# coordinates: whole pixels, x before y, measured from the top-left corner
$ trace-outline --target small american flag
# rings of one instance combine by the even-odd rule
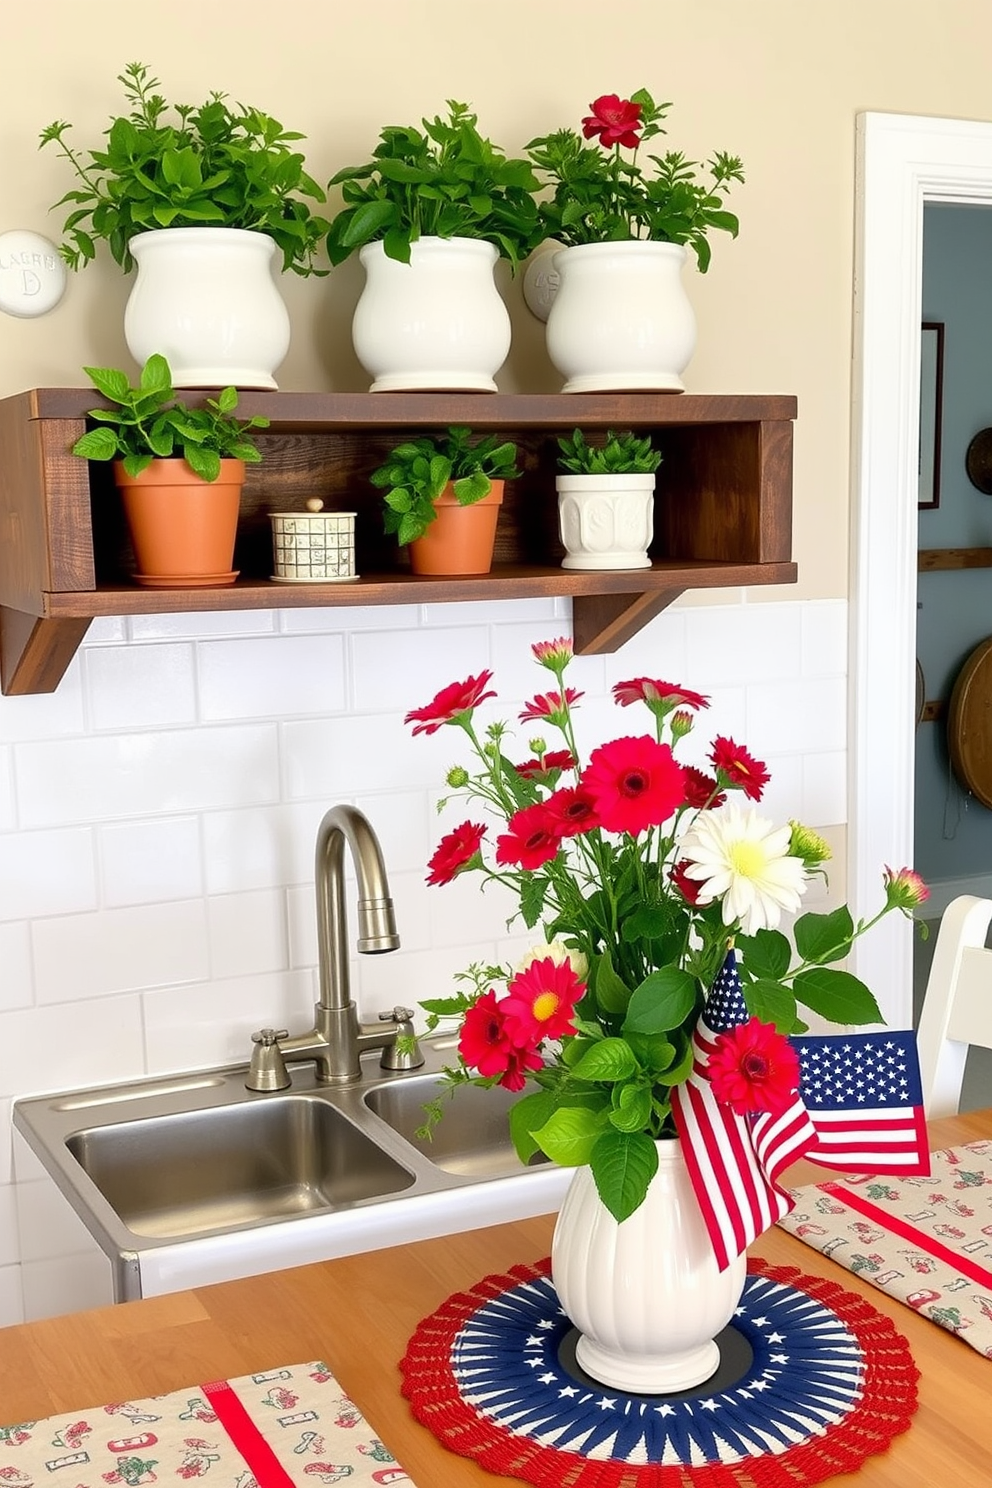
[[[792,1199],[777,1186],[776,1178],[787,1165],[805,1153],[818,1136],[798,1095],[783,1112],[745,1116],[716,1101],[706,1071],[716,1035],[748,1021],[749,1015],[742,993],[735,955],[731,949],[706,1001],[693,1036],[694,1066],[688,1081],[671,1088],[672,1109],[689,1175],[721,1271],[755,1239],[792,1208]]]
[[[913,1032],[884,1030],[875,1034],[795,1036],[790,1040],[800,1060],[800,1093],[816,1129],[816,1141],[804,1155],[823,1166],[869,1173],[927,1176],[931,1170],[916,1042]]]

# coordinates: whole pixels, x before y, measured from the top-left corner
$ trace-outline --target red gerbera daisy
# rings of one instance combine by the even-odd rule
[[[751,1017],[747,1022],[717,1035],[708,1062],[707,1071],[715,1099],[741,1114],[751,1111],[780,1112],[788,1106],[799,1084],[800,1073],[798,1056],[786,1037],[778,1032],[774,1025]]]
[[[588,139],[599,136],[603,145],[609,148],[618,143],[626,148],[636,148],[639,142],[639,132],[641,128],[641,105],[628,100],[621,100],[617,94],[600,96],[590,104],[591,114],[582,119],[583,135]]]
[[[545,804],[541,803],[519,810],[509,820],[507,833],[497,837],[496,862],[503,865],[515,865],[525,870],[534,870],[555,857],[559,849],[561,836],[556,819],[547,810]]]
[[[561,788],[549,796],[543,804],[556,823],[556,828],[562,837],[576,836],[600,825],[592,795],[581,787]]]
[[[483,825],[466,821],[442,838],[428,864],[430,871],[426,880],[429,885],[442,885],[451,882],[460,871],[469,865],[478,852],[487,828]]]
[[[770,774],[762,761],[756,759],[745,749],[728,738],[718,736],[715,740],[709,757],[716,769],[721,782],[742,789],[751,800],[761,801],[764,787],[770,779]]]
[[[693,809],[714,808],[724,805],[727,794],[718,791],[718,785],[715,779],[693,766],[685,766],[685,804]]]
[[[525,1083],[525,1070],[541,1068],[542,1059],[531,1050],[521,1049],[511,1037],[503,1011],[494,991],[490,990],[481,996],[465,1014],[459,1036],[459,1052],[466,1065],[488,1078],[499,1076],[499,1083],[512,1091],[522,1089]]]
[[[583,695],[580,691],[567,687],[563,694],[557,691],[537,695],[528,703],[519,715],[520,721],[537,720],[547,720],[559,726],[565,722],[568,709],[576,703]]]
[[[615,684],[612,689],[615,701],[623,707],[636,702],[643,702],[656,712],[665,713],[679,707],[704,708],[709,706],[709,699],[702,694],[661,680],[640,677]]]
[[[518,774],[542,784],[554,783],[562,771],[574,769],[576,761],[569,750],[561,750],[557,751],[548,751],[539,758],[531,759],[515,766]]]
[[[532,654],[539,663],[555,673],[560,678],[562,671],[573,658],[573,641],[566,637],[560,637],[552,641],[537,642],[532,645]]]
[[[424,707],[412,710],[405,715],[404,723],[417,723],[413,730],[413,735],[436,732],[441,725],[449,723],[458,723],[484,700],[497,696],[494,690],[485,690],[492,676],[491,671],[486,670],[477,677],[469,677],[463,682],[451,684],[438,692],[431,702]]]
[[[507,995],[500,1004],[506,1030],[518,1048],[536,1048],[545,1039],[557,1039],[574,1032],[574,1008],[587,989],[567,960],[560,964],[550,957],[533,961],[510,981]]]
[[[670,746],[661,744],[647,736],[619,738],[595,749],[579,783],[592,799],[600,824],[609,832],[625,832],[635,836],[648,828],[665,822],[684,801],[684,769],[675,762]]]

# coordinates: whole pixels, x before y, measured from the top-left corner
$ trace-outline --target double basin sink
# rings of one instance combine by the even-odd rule
[[[563,1172],[544,1162],[523,1168],[509,1140],[508,1113],[513,1097],[500,1088],[458,1087],[428,1140],[416,1134],[425,1121],[425,1105],[441,1091],[440,1071],[451,1058],[450,1040],[423,1040],[426,1065],[412,1073],[385,1073],[373,1056],[363,1061],[362,1078],[346,1086],[318,1085],[311,1065],[294,1068],[290,1089],[270,1095],[248,1091],[243,1065],[15,1101],[13,1122],[112,1262],[115,1298],[122,1300],[191,1281],[216,1279],[457,1230],[555,1209],[564,1191]]]

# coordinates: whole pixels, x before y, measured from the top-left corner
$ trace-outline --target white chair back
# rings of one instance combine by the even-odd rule
[[[950,902],[941,918],[918,1029],[918,1043],[925,1109],[929,1118],[957,1114],[969,1044],[992,1049],[992,952],[985,944],[992,913],[992,900],[965,895]]]

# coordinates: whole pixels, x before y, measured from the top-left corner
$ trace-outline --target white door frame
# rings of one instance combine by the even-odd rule
[[[873,914],[879,905],[881,867],[913,865],[918,450],[923,211],[925,201],[992,204],[992,123],[867,112],[858,116],[855,262],[849,688],[848,895],[856,916]],[[892,915],[856,947],[852,966],[876,993],[886,1021],[895,1026],[909,1026],[912,1014],[912,928],[902,915]]]

